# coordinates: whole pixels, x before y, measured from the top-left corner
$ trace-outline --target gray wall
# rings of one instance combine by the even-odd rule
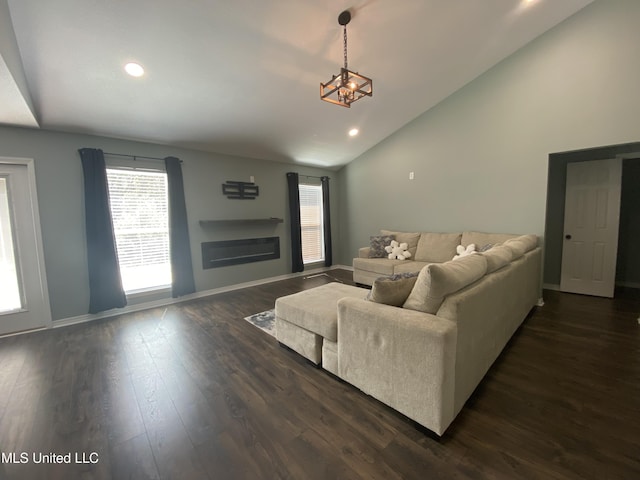
[[[340,171],[341,202],[344,207],[341,228],[343,244],[341,263],[348,263],[359,247],[368,243],[368,236],[381,228],[441,231],[476,230],[544,234],[548,157],[549,153],[573,150],[594,146],[629,143],[638,140],[638,115],[640,111],[640,59],[636,51],[640,38],[640,3],[636,0],[598,0],[493,68],[435,107],[408,124]],[[415,180],[409,180],[409,171],[415,171]]]
[[[81,164],[77,150],[82,147],[100,148],[109,152],[158,157],[175,156],[183,160],[183,172],[194,272],[197,290],[201,291],[289,273],[291,264],[287,205],[286,172],[293,171],[308,175],[328,175],[332,182],[331,197],[335,255],[339,256],[338,233],[339,216],[336,172],[280,163],[213,154],[152,144],[94,136],[62,133],[0,126],[0,156],[34,158],[36,177],[48,285],[53,321],[87,314],[89,297],[84,225],[83,184]],[[249,238],[279,235],[281,244],[281,259],[202,270],[200,242],[238,238]],[[198,222],[202,219],[261,218],[282,217],[286,222],[275,226],[258,226],[239,228],[202,228]],[[261,193],[256,200],[229,200],[222,193],[221,184],[228,180],[237,181],[249,181],[250,174],[254,176]]]

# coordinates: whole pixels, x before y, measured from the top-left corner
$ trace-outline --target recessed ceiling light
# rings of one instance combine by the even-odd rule
[[[357,128],[351,128],[353,129],[349,130],[348,134],[353,137],[354,136],[358,135],[359,131]]]
[[[134,77],[139,77],[143,75],[144,73],[144,69],[140,64],[131,62],[132,63],[127,63],[124,68],[126,72],[130,75]]]

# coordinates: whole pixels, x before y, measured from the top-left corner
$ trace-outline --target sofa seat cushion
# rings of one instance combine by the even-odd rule
[[[423,232],[420,236],[415,256],[414,257],[416,261],[439,263],[446,262],[453,259],[456,254],[456,249],[460,244],[462,233],[435,233]]]
[[[413,262],[410,260],[393,260],[385,258],[384,259],[368,258],[353,258],[353,265],[354,269],[357,269],[376,273],[380,275],[394,275],[394,268],[398,265],[407,262]]]
[[[388,235],[393,236],[396,241],[400,244],[403,243],[407,243],[408,247],[408,251],[411,253],[411,257],[414,258],[416,254],[416,250],[420,236],[420,232],[400,232],[388,230],[381,230],[381,235]]]
[[[484,256],[479,254],[473,254],[461,258],[455,261],[451,261],[439,264],[435,263],[428,265],[421,270],[415,285],[409,296],[403,305],[404,308],[432,314],[436,314],[444,300],[447,296],[471,284],[485,275],[487,268],[487,262]]]
[[[275,303],[275,309],[276,317],[292,324],[319,335],[333,342],[337,342],[337,303],[341,298],[350,297],[364,299],[368,293],[368,289],[333,282],[328,284],[306,290],[286,296],[278,298]]]

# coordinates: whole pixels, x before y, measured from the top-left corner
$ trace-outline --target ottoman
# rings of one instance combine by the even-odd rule
[[[290,295],[278,298],[275,304],[276,337],[278,341],[316,364],[337,375],[337,301],[344,297],[365,298],[369,290],[367,289],[334,282]]]

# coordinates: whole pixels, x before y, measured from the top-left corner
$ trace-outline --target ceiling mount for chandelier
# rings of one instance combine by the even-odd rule
[[[372,97],[372,79],[348,69],[347,54],[347,32],[346,25],[351,21],[351,14],[349,10],[342,11],[338,18],[338,23],[343,26],[344,56],[344,65],[341,69],[339,75],[332,75],[332,79],[326,83],[320,83],[320,96],[322,100],[349,108],[352,103],[366,96]]]

